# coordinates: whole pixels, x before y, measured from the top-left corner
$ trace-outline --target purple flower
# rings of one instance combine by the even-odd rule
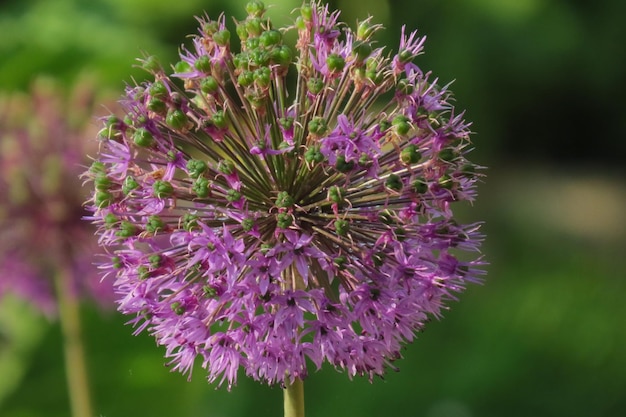
[[[75,295],[87,296],[109,306],[113,298],[111,285],[101,285],[91,257],[97,246],[93,228],[81,221],[80,217],[87,213],[82,206],[88,192],[82,189],[78,176],[88,163],[85,154],[96,149],[83,139],[96,132],[91,119],[93,115],[93,90],[86,84],[78,84],[70,97],[50,80],[39,79],[33,84],[31,93],[0,94],[0,299],[6,294],[11,293],[31,302],[46,315],[53,316],[56,311],[56,300],[53,289],[53,278],[58,274],[69,275]]]
[[[422,51],[424,39],[402,30],[401,50],[391,55],[374,46],[373,35],[381,27],[365,20],[355,33],[338,20],[339,14],[316,2],[303,6],[294,27],[274,30],[260,2],[254,2],[246,19],[236,24],[240,45],[232,49],[224,18],[202,18],[191,49],[184,49],[172,75],[168,75],[152,56],[140,61],[155,80],[128,88],[122,103],[126,114],[107,118],[100,133],[100,152],[86,176],[96,187],[89,203],[102,245],[111,258],[100,266],[114,280],[122,313],[131,315],[138,332],[147,329],[165,349],[173,368],[189,374],[198,356],[211,382],[235,384],[240,367],[246,375],[269,384],[292,382],[307,375],[307,358],[319,369],[325,361],[350,375],[382,375],[398,357],[404,343],[411,342],[431,317],[440,317],[445,304],[471,283],[480,281],[483,263],[478,252],[482,238],[478,224],[459,224],[451,208],[461,201],[473,202],[480,169],[466,158],[471,146],[469,126],[451,104],[450,90],[438,86],[412,62]],[[295,30],[299,35],[295,51],[282,41],[285,30]],[[290,87],[291,72],[295,72],[296,86]]]

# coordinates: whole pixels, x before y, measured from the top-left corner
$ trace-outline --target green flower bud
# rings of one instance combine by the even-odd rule
[[[174,193],[174,189],[171,183],[163,180],[156,180],[153,184],[153,193],[155,197],[162,199],[171,197]]]
[[[217,128],[222,129],[226,128],[228,125],[228,120],[226,115],[223,110],[217,110],[211,117],[211,121]]]
[[[186,127],[189,121],[187,117],[183,111],[179,109],[170,109],[167,114],[166,119],[166,124],[175,129],[182,129]]]
[[[416,179],[412,184],[413,191],[418,194],[422,194],[428,191],[428,186],[427,182],[423,179]]]
[[[133,190],[138,189],[139,185],[136,180],[133,177],[130,176],[126,177],[123,184],[122,185],[122,192],[126,195],[127,195]]]
[[[153,254],[148,257],[149,261],[152,268],[155,269],[161,266],[162,260],[162,256],[158,254]]]
[[[331,54],[327,57],[326,62],[327,66],[330,72],[336,73],[340,72],[344,69],[345,65],[345,59],[339,55],[337,54]]]
[[[258,17],[262,16],[265,12],[266,8],[263,2],[258,0],[254,0],[246,4],[245,8],[248,14],[248,15]]]
[[[208,36],[212,36],[213,34],[219,30],[219,26],[218,22],[214,21],[209,21],[204,24],[202,28],[203,33]]]
[[[221,160],[218,164],[218,170],[222,173],[226,175],[230,175],[234,173],[235,171],[235,166],[233,162],[229,160]]]
[[[309,122],[308,126],[309,132],[315,135],[321,136],[322,135],[327,131],[328,127],[327,128],[327,123],[325,119],[321,117],[315,117]]]
[[[252,71],[244,70],[239,75],[237,81],[239,85],[243,87],[247,87],[251,85],[254,81],[254,74]]]
[[[107,191],[111,188],[112,184],[112,181],[106,176],[101,174],[99,175],[98,175],[94,181],[94,185],[96,190],[101,191]]]
[[[199,228],[198,222],[199,218],[197,215],[189,213],[185,213],[182,218],[182,225],[184,230],[189,231]]]
[[[273,46],[279,44],[282,40],[282,35],[279,31],[275,30],[269,30],[262,33],[259,38],[259,41],[262,46],[267,47]]]
[[[230,31],[226,29],[225,29],[217,31],[213,35],[213,40],[220,46],[224,47],[229,45],[230,39]]]
[[[319,94],[323,89],[325,84],[321,78],[310,78],[307,82],[307,87],[309,91],[310,92],[315,95]]]
[[[282,191],[278,193],[276,200],[276,206],[280,208],[286,208],[291,207],[293,206],[295,202],[293,198],[289,194],[289,193],[285,191]]]
[[[163,98],[167,97],[169,94],[169,92],[165,85],[164,85],[162,81],[154,81],[156,82],[152,83],[148,89],[148,92],[152,97]]]
[[[243,219],[241,223],[242,229],[246,232],[247,232],[251,231],[254,227],[254,220],[249,218],[245,218],[247,219]]]
[[[306,162],[310,164],[313,163],[321,163],[325,159],[324,155],[320,152],[320,150],[319,146],[312,146],[306,149],[304,156]]]
[[[396,239],[401,242],[405,240],[406,236],[406,231],[405,229],[401,227],[397,227],[394,231]]]
[[[236,33],[239,38],[241,42],[245,42],[248,38],[248,32],[246,28],[246,22],[238,22],[236,26]]]
[[[354,167],[354,162],[352,161],[347,162],[344,155],[338,155],[335,167],[339,172],[344,173],[351,171]]]
[[[144,265],[140,265],[137,269],[137,273],[139,280],[144,280],[150,277],[150,271],[148,267]]]
[[[337,186],[331,186],[328,191],[328,196],[331,201],[338,204],[342,203],[344,200],[344,189]]]
[[[396,115],[392,121],[392,125],[395,131],[398,135],[403,136],[407,134],[410,131],[411,127],[409,120],[406,116],[400,115]]]
[[[400,159],[403,163],[407,165],[411,165],[417,163],[421,158],[421,154],[419,151],[417,146],[413,144],[409,144],[402,150],[400,155]]]
[[[209,57],[205,55],[202,55],[195,61],[194,66],[197,70],[206,73],[210,73],[212,65]]]
[[[139,228],[134,224],[128,221],[125,220],[120,223],[119,229],[116,233],[116,236],[123,238],[128,238],[137,235],[139,231]]]
[[[211,191],[210,190],[210,182],[207,178],[203,177],[199,177],[194,183],[192,187],[192,191],[200,198],[205,198],[209,196]]]
[[[357,61],[362,62],[370,56],[372,52],[372,47],[370,43],[361,41],[355,41],[353,44],[353,52],[357,59]]]
[[[403,183],[399,175],[394,174],[390,174],[385,183],[385,186],[390,189],[394,191],[401,191],[403,187]]]
[[[112,213],[108,213],[105,217],[104,219],[105,225],[106,228],[109,229],[113,228],[118,222],[120,220]]]
[[[148,109],[153,112],[161,115],[165,114],[167,110],[167,106],[165,102],[158,98],[153,97],[148,101],[147,106]]]
[[[242,194],[238,191],[234,189],[229,189],[227,193],[226,198],[230,203],[238,201],[242,198]]]
[[[217,296],[217,290],[211,286],[209,285],[205,285],[202,287],[203,295],[207,298],[216,298]]]
[[[120,269],[124,266],[123,265],[121,258],[118,256],[114,256],[112,257],[111,258],[111,263],[114,269]]]
[[[340,270],[344,270],[346,266],[347,260],[348,259],[344,256],[338,256],[333,259],[333,265],[339,269]]]
[[[345,236],[348,234],[350,226],[348,221],[343,219],[339,219],[334,222],[334,224],[335,230],[339,236]]]
[[[185,309],[183,305],[180,302],[176,301],[171,304],[171,308],[174,313],[179,316],[184,314],[185,313]]]
[[[146,228],[144,229],[150,233],[158,233],[159,231],[163,231],[165,228],[165,224],[162,219],[158,216],[157,215],[153,215],[149,217],[145,227]]]
[[[292,117],[288,117],[284,118],[281,118],[278,120],[281,126],[284,130],[288,130],[292,128],[294,123],[294,118]]]
[[[94,198],[94,202],[97,208],[103,208],[107,207],[112,204],[115,200],[113,195],[107,191],[96,191]]]
[[[188,73],[192,71],[192,66],[191,68],[190,64],[185,61],[179,61],[174,65],[174,69],[175,73]]]
[[[404,64],[409,62],[410,61],[414,58],[414,56],[411,51],[407,50],[403,50],[398,54],[398,58],[400,62]]]
[[[216,92],[220,86],[215,78],[211,76],[208,76],[201,80],[200,85],[201,90],[206,94],[210,94]]]
[[[384,224],[388,225],[393,224],[396,222],[394,214],[391,210],[387,209],[384,209],[379,215],[379,220]]]
[[[257,49],[250,51],[249,56],[252,64],[257,67],[263,67],[268,65],[270,60],[270,54],[267,52],[260,49]]]
[[[262,67],[254,71],[254,78],[257,85],[261,87],[268,87],[271,81],[271,70],[267,67]]]
[[[443,161],[448,162],[449,162],[455,159],[457,155],[455,150],[451,148],[443,148],[438,154],[438,158]]]
[[[311,6],[309,5],[304,5],[300,8],[300,12],[302,17],[305,21],[310,22],[312,19],[312,15],[313,11]]]
[[[282,66],[288,66],[292,61],[292,53],[290,47],[286,45],[282,45],[273,49],[272,50],[270,55],[273,62]]]
[[[277,221],[277,227],[283,229],[285,229],[289,227],[293,222],[293,218],[290,214],[286,213],[278,213],[276,217]]]
[[[374,27],[368,20],[360,22],[359,23],[357,27],[357,39],[360,40],[364,40],[369,38],[372,34],[374,30]]]
[[[147,129],[143,128],[137,128],[133,134],[133,141],[137,146],[144,147],[149,147],[153,144],[154,140],[153,136]]]
[[[186,167],[190,177],[195,179],[202,175],[208,168],[206,163],[201,160],[192,159],[187,162]]]
[[[448,189],[448,190],[452,189],[455,183],[453,178],[448,175],[449,174],[444,174],[438,179],[438,183],[441,188]]]

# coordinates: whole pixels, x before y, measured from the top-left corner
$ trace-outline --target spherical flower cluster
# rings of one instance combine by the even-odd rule
[[[236,23],[237,47],[231,49],[231,34],[223,18],[199,17],[200,28],[190,47],[183,47],[173,73],[169,76],[152,56],[140,61],[155,80],[129,87],[122,101],[125,116],[107,118],[100,135],[101,151],[86,175],[96,188],[90,203],[101,244],[111,256],[101,267],[115,279],[120,311],[133,316],[137,332],[147,329],[164,346],[172,368],[190,374],[195,358],[200,358],[211,382],[235,384],[240,367],[249,377],[271,384],[307,377],[307,361],[319,369],[325,361],[351,375],[382,375],[430,317],[439,317],[445,302],[464,289],[466,283],[480,280],[482,262],[477,254],[482,238],[477,224],[460,225],[453,216],[452,203],[474,200],[478,168],[465,158],[470,149],[469,126],[450,103],[450,93],[412,62],[422,51],[424,38],[402,32],[399,52],[391,54],[376,46],[372,36],[380,27],[365,19],[354,32],[338,20],[339,14],[316,2],[302,6],[293,28],[274,29],[263,4],[255,0],[247,5],[248,18]],[[297,31],[295,50],[282,41],[289,30]]]
[[[80,219],[86,214],[83,203],[88,194],[82,190],[78,177],[88,163],[85,153],[95,149],[84,137],[96,134],[93,118],[94,93],[88,82],[79,82],[70,96],[51,80],[42,78],[35,81],[30,93],[8,93],[0,95],[0,298],[10,293],[30,301],[45,314],[54,315],[56,308],[56,298],[52,287],[53,277],[57,274],[66,274],[73,283],[75,295],[87,295],[110,306],[113,298],[111,285],[102,285],[93,264],[93,253],[98,247],[93,228]]]

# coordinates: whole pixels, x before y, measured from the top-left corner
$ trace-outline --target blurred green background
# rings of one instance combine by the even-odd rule
[[[478,203],[461,213],[464,221],[484,220],[487,239],[483,249],[490,264],[485,286],[471,286],[440,322],[432,322],[416,342],[406,348],[399,371],[371,384],[362,378],[353,381],[329,368],[313,374],[306,382],[307,416],[377,417],[384,416],[457,417],[620,417],[626,414],[626,181],[626,105],[625,1],[541,0],[341,0],[328,3],[343,10],[342,19],[350,24],[371,14],[386,27],[379,41],[396,47],[402,23],[427,35],[426,52],[417,63],[424,69],[432,69],[443,83],[456,79],[452,89],[476,132],[473,161],[489,167],[486,182],[480,186]],[[162,62],[174,62],[178,46],[197,28],[194,16],[206,11],[214,17],[222,11],[243,19],[245,0],[5,0],[0,3],[0,90],[26,90],[36,75],[48,74],[68,84],[86,72],[97,78],[103,89],[121,94],[125,82],[142,75],[131,67],[143,50],[159,56]],[[164,368],[163,352],[148,335],[133,337],[124,317],[84,305],[84,323],[96,417],[157,416],[200,417],[281,416],[282,392],[244,379],[230,393],[207,384],[200,368],[191,381]],[[25,305],[8,298],[0,307],[0,417],[69,417],[59,326],[46,321]],[[289,11],[300,5],[300,0],[276,0],[270,14],[279,25],[290,22]]]

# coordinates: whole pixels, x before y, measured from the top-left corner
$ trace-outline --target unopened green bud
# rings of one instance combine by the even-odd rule
[[[424,179],[416,179],[412,184],[413,191],[418,194],[422,194],[428,191],[428,185]]]
[[[157,233],[160,231],[164,230],[165,226],[165,224],[162,219],[158,216],[157,215],[153,215],[149,217],[145,227],[146,231],[147,231],[151,233]]]
[[[161,265],[162,261],[162,256],[158,254],[153,254],[149,256],[149,260],[151,267],[155,269],[159,267]]]
[[[455,159],[456,157],[456,153],[454,149],[450,148],[444,148],[439,152],[438,157],[443,161],[449,162]]]
[[[198,59],[195,61],[194,66],[197,70],[206,73],[210,73],[211,71],[211,67],[212,67],[210,59],[207,55],[200,55]]]
[[[237,81],[240,86],[245,87],[249,86],[250,85],[254,82],[254,74],[252,71],[244,70],[239,75]]]
[[[210,94],[216,92],[220,86],[215,78],[211,76],[208,76],[201,80],[200,85],[201,90],[206,94]]]
[[[147,129],[143,128],[137,128],[133,134],[133,141],[137,146],[144,147],[149,147],[153,144],[154,140],[153,136]]]
[[[154,98],[150,98],[147,104],[147,108],[151,111],[158,114],[165,114],[167,110],[167,106],[165,102],[158,98],[152,97]]]
[[[315,135],[321,136],[322,135],[327,131],[327,124],[325,119],[321,117],[315,117],[309,122],[308,126],[309,132]]]
[[[453,188],[454,184],[455,184],[453,178],[448,175],[449,174],[444,174],[438,179],[438,183],[441,188],[448,189],[448,190]]]
[[[246,4],[245,8],[247,13],[251,16],[255,16],[258,17],[262,16],[265,12],[266,8],[263,2],[258,0],[254,0]]]
[[[282,40],[282,35],[279,31],[275,30],[269,30],[264,32],[260,35],[259,40],[260,44],[266,47],[268,47],[279,44]]]
[[[271,58],[273,62],[282,66],[288,66],[292,61],[292,53],[290,47],[286,45],[282,45],[273,49],[271,53]]]
[[[414,56],[411,51],[407,50],[403,50],[398,54],[398,58],[401,63],[406,63],[410,61],[414,58]]]
[[[241,223],[242,229],[246,232],[247,232],[251,231],[254,227],[254,220],[249,218],[245,218],[247,219],[243,219]]]
[[[230,39],[230,31],[226,29],[225,29],[217,31],[213,35],[213,40],[220,46],[224,47],[228,45],[229,45]]]
[[[162,98],[166,97],[170,94],[166,87],[163,83],[162,81],[154,81],[156,82],[152,83],[148,89],[148,93],[153,97]]]
[[[246,20],[246,29],[248,34],[251,38],[247,39],[246,44],[247,49],[256,49],[259,44],[258,36],[263,32],[263,30],[260,18],[254,18]],[[253,43],[248,43],[253,39],[254,39]]]
[[[209,196],[210,194],[210,182],[207,178],[203,177],[199,177],[194,183],[192,187],[192,191],[200,198],[205,198]]]
[[[290,214],[286,213],[278,213],[276,217],[277,219],[277,227],[284,229],[288,228],[293,222],[293,218]]]
[[[229,160],[222,160],[218,163],[218,167],[217,167],[220,172],[224,174],[229,175],[233,174],[235,171],[235,166],[233,162]]]
[[[156,180],[153,185],[153,192],[154,196],[161,199],[171,197],[174,193],[174,189],[171,183],[163,180]]]
[[[112,227],[116,225],[119,220],[113,213],[109,213],[104,217],[105,226],[107,229],[111,229]]]
[[[285,208],[292,207],[294,203],[294,199],[290,196],[288,192],[284,191],[282,191],[278,193],[276,200],[276,206],[280,208]]]
[[[199,216],[189,213],[185,213],[183,217],[182,218],[182,224],[183,228],[187,231],[191,231],[194,229],[199,228],[198,224]]]
[[[259,49],[255,49],[255,50],[250,51],[249,55],[252,64],[257,67],[263,67],[268,65],[270,60],[270,54],[267,52],[263,50]]]
[[[343,219],[339,219],[334,222],[334,224],[335,230],[339,236],[345,236],[348,234],[350,226],[348,221]]]
[[[304,5],[300,8],[300,12],[302,17],[305,21],[310,22],[312,19],[312,12],[313,14],[312,7],[309,5]]]
[[[179,61],[174,65],[174,69],[175,73],[187,73],[192,71],[192,68],[188,62],[184,61]]]
[[[176,301],[171,304],[171,310],[177,315],[182,315],[185,313],[185,309],[181,302]]]
[[[175,129],[182,129],[186,127],[188,123],[188,118],[182,110],[178,109],[170,109],[167,114],[166,119],[166,124]]]
[[[345,59],[341,56],[337,54],[331,54],[327,57],[326,62],[327,66],[330,72],[336,73],[340,72],[344,69],[345,65]]]
[[[122,185],[122,192],[126,195],[127,195],[133,190],[138,189],[139,185],[136,180],[133,177],[130,176],[126,177],[123,184]]]
[[[246,22],[238,22],[236,26],[236,33],[242,43],[246,41],[248,37],[248,33],[246,27]]]
[[[322,91],[324,87],[324,83],[322,79],[320,78],[310,78],[307,82],[307,87],[309,91],[310,92],[315,95],[316,95]]]
[[[353,52],[359,62],[363,61],[371,55],[372,49],[371,45],[367,42],[359,41],[355,41],[353,44]]]
[[[230,203],[238,201],[242,198],[242,194],[238,191],[234,189],[229,189],[227,193],[226,198]]]
[[[346,266],[347,260],[348,259],[344,256],[338,256],[333,259],[333,265],[339,269],[340,270],[344,270]]]
[[[217,290],[211,286],[209,285],[204,285],[202,288],[203,291],[203,295],[207,298],[215,298],[217,295]]]
[[[96,190],[101,191],[108,191],[111,187],[112,183],[110,179],[106,176],[101,174],[102,175],[98,175],[94,181],[94,185]]]
[[[219,30],[219,26],[218,22],[214,21],[209,21],[204,24],[202,28],[204,34],[208,35],[206,36],[210,36],[212,35]]]
[[[208,168],[206,163],[201,160],[192,159],[187,162],[186,167],[190,177],[195,179],[202,175]]]
[[[338,155],[335,167],[339,172],[344,173],[351,171],[354,167],[354,162],[352,161],[346,161],[345,156],[343,155]]]
[[[114,196],[110,193],[107,191],[97,191],[94,197],[94,201],[95,205],[99,208],[103,208],[107,207],[113,203],[114,201]]]
[[[261,87],[268,87],[271,81],[271,70],[267,67],[262,67],[254,71],[254,76],[256,84]]]
[[[359,22],[357,29],[357,39],[360,40],[364,40],[369,38],[373,32],[374,27],[370,22],[366,20],[366,21]]]
[[[328,196],[331,201],[338,204],[342,203],[344,200],[344,190],[341,188],[337,186],[331,186],[328,191]]]
[[[150,277],[150,271],[148,267],[144,265],[140,265],[137,269],[137,273],[139,280],[143,281],[144,280]]]
[[[111,263],[114,269],[120,269],[124,266],[123,265],[121,258],[118,256],[113,256],[111,259]]]
[[[319,147],[317,146],[312,146],[306,149],[304,156],[307,163],[319,163],[323,161],[324,161],[325,157],[324,156],[321,152]]]
[[[400,155],[400,159],[403,163],[407,165],[411,165],[417,163],[421,158],[421,154],[419,151],[417,146],[413,144],[409,144],[402,150]]]
[[[228,120],[226,115],[223,110],[217,110],[211,117],[211,121],[217,128],[222,129],[226,128],[228,125]]]
[[[120,224],[119,230],[116,232],[116,236],[124,238],[135,236],[139,231],[138,227],[134,224],[128,221],[124,220]]]
[[[392,121],[392,125],[395,131],[398,135],[403,136],[407,134],[410,131],[411,127],[409,120],[406,116],[400,115],[396,115]]]
[[[401,191],[403,187],[403,183],[399,175],[394,174],[390,174],[385,183],[385,186],[390,189],[394,191]]]

